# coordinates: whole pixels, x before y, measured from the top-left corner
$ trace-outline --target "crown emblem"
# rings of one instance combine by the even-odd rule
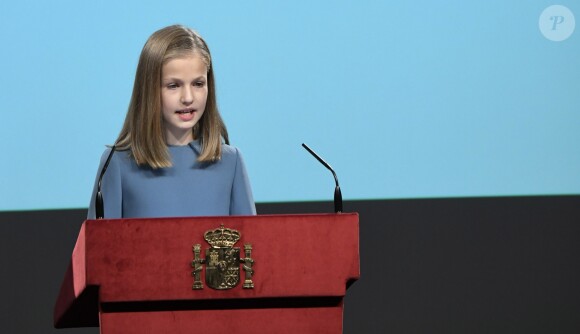
[[[201,282],[202,271],[205,264],[205,280],[208,286],[213,289],[220,290],[231,289],[237,286],[241,279],[239,274],[242,270],[245,274],[243,289],[254,289],[254,284],[252,278],[254,271],[253,267],[254,261],[251,256],[252,254],[252,245],[248,243],[244,244],[243,255],[240,254],[242,250],[238,247],[233,247],[236,242],[240,240],[241,236],[240,232],[234,229],[225,228],[223,224],[218,228],[213,230],[207,230],[204,234],[204,239],[212,246],[205,250],[205,256],[202,256],[201,244],[193,244],[194,259],[191,263],[193,270],[191,274],[194,277],[193,290],[203,289],[204,284]]]
[[[217,248],[229,248],[233,246],[241,237],[240,233],[236,230],[228,228],[224,228],[223,223],[219,228],[205,232],[204,238],[212,247]]]

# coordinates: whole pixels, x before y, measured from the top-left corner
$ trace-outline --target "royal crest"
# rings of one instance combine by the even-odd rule
[[[193,268],[192,275],[194,278],[193,290],[203,289],[203,284],[201,280],[201,272],[205,263],[205,282],[211,288],[219,290],[231,289],[238,285],[240,281],[240,265],[243,264],[242,268],[245,273],[244,288],[253,288],[254,286],[252,279],[254,261],[251,257],[251,252],[252,248],[251,244],[244,244],[245,257],[240,258],[240,247],[234,247],[241,237],[240,232],[234,229],[226,228],[222,224],[218,229],[205,231],[204,238],[211,246],[205,250],[205,259],[201,255],[201,245],[197,244],[193,246],[194,259],[191,264]]]

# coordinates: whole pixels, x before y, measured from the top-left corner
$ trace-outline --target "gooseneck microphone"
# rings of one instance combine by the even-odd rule
[[[101,185],[103,177],[107,169],[111,159],[116,149],[116,144],[111,147],[111,150],[102,169],[98,180],[97,187],[97,192],[95,202],[96,219],[104,219],[104,204],[103,197],[101,189]]]
[[[333,175],[335,180],[336,185],[334,195],[334,205],[335,213],[341,213],[342,211],[342,196],[341,192],[336,173],[334,171],[330,165],[326,162],[318,155],[304,143],[302,143],[302,146],[311,154],[323,165],[332,172]]]

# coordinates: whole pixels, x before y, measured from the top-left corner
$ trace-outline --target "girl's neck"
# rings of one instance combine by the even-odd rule
[[[187,145],[191,142],[193,141],[193,135],[190,131],[189,133],[179,137],[172,136],[168,134],[165,139],[167,145],[172,146],[183,146]]]

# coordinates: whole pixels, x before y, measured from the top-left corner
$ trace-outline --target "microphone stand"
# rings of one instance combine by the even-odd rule
[[[332,172],[332,173],[334,177],[336,186],[335,185],[334,198],[334,205],[335,213],[341,213],[343,209],[342,206],[342,196],[341,191],[336,173],[335,172],[330,165],[326,162],[304,143],[302,143],[302,146],[311,154],[323,165]]]
[[[107,169],[113,154],[117,146],[113,145],[105,163],[102,169],[98,180],[97,189],[95,208],[96,215],[96,219],[104,219],[104,202],[102,193],[101,189],[101,185],[103,177]]]

